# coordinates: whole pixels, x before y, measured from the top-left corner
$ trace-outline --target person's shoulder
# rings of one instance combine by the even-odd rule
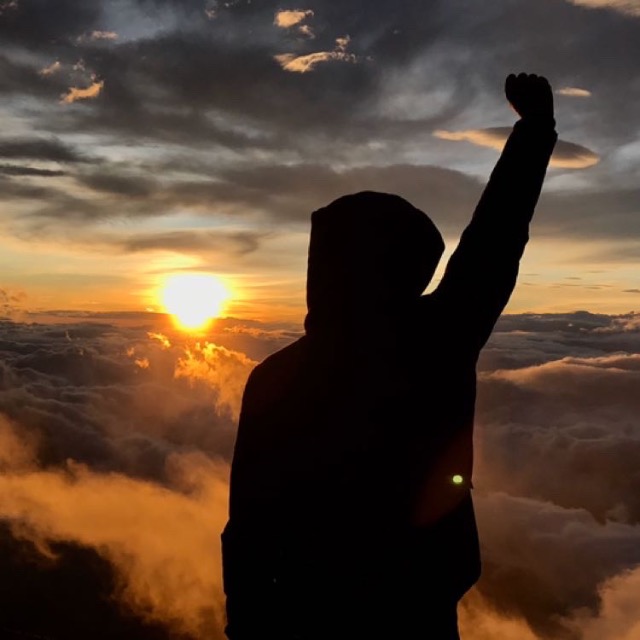
[[[254,368],[249,377],[248,386],[256,387],[267,386],[275,386],[278,382],[282,383],[286,379],[292,377],[301,362],[305,348],[306,337],[302,337],[291,344],[277,351],[266,358]]]
[[[292,343],[280,349],[267,357],[255,367],[254,371],[258,371],[260,374],[272,371],[290,363],[300,358],[305,346],[306,338],[302,337]]]
[[[257,416],[268,414],[280,403],[282,399],[288,397],[292,388],[299,377],[299,373],[303,359],[302,354],[305,348],[305,342],[302,338],[272,354],[254,368],[249,376],[243,395],[243,411],[245,418],[250,415]]]

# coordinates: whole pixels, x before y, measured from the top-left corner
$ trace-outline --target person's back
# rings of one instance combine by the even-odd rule
[[[516,127],[471,222],[434,293],[422,297],[445,247],[432,221],[400,197],[369,192],[344,197],[313,214],[307,291],[308,311],[305,336],[256,367],[246,386],[232,469],[230,519],[222,538],[229,638],[432,638],[439,640],[457,639],[456,604],[480,574],[479,547],[471,500],[472,440],[476,359],[515,284],[519,260],[527,240],[527,231],[555,139],[552,105],[541,104],[552,96],[546,80],[522,76],[510,79],[512,101],[524,117]],[[523,112],[534,96],[540,109],[526,117]]]

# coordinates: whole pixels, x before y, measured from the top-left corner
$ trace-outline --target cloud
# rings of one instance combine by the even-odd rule
[[[309,25],[301,25],[298,30],[300,34],[307,37],[312,39],[316,37],[312,29]]]
[[[500,486],[516,495],[536,496],[567,508],[584,508],[602,523],[611,520],[637,525],[640,521],[640,486],[634,470],[636,457],[640,454],[640,434],[634,418],[640,408],[634,389],[640,384],[640,335],[636,316],[611,318],[603,325],[588,325],[576,314],[576,323],[568,322],[564,327],[551,325],[543,334],[532,322],[526,332],[495,333],[484,356],[479,381],[477,415],[484,443],[478,465],[478,485],[490,490]],[[519,359],[507,355],[520,352]],[[502,349],[506,359],[498,357]]]
[[[599,640],[611,638],[613,640],[633,640],[640,635],[640,623],[635,605],[640,594],[640,567],[611,578],[600,586],[599,591],[601,603],[599,612],[597,616],[586,614],[577,615],[576,626],[582,635],[582,640]]]
[[[143,619],[158,621],[192,637],[221,637],[221,597],[218,535],[226,519],[227,469],[223,462],[214,463],[197,450],[209,449],[220,457],[229,455],[229,446],[202,447],[221,424],[215,412],[228,416],[230,409],[219,403],[215,375],[223,376],[224,366],[235,358],[232,351],[224,351],[224,363],[210,350],[205,378],[209,393],[201,386],[193,390],[175,375],[188,376],[185,350],[177,340],[158,350],[136,330],[115,331],[103,325],[54,327],[5,324],[0,327],[2,398],[0,409],[0,520],[11,523],[20,539],[31,540],[37,549],[66,564],[67,552],[51,551],[58,542],[91,548],[107,560],[117,573],[116,597]],[[201,427],[191,411],[203,414]],[[224,402],[234,401],[226,388]]]
[[[98,97],[104,88],[104,81],[95,81],[90,86],[85,88],[71,87],[65,95],[61,96],[61,102],[65,104],[71,104],[79,100],[93,99]]]
[[[600,593],[605,583],[634,569],[640,562],[640,532],[637,527],[611,521],[602,525],[582,509],[565,509],[543,500],[511,496],[498,492],[475,496],[475,503],[483,550],[484,574],[476,588],[493,610],[497,609],[512,618],[523,620],[535,633],[534,637],[550,638],[567,637],[575,628],[575,620],[588,611],[593,618],[597,618]],[[617,640],[613,634],[605,640]]]
[[[338,25],[358,43],[358,57],[376,59],[376,65],[361,65],[320,80],[303,95],[277,74],[280,66],[268,67],[274,52],[273,21],[280,8],[276,3],[231,6],[224,11],[224,19],[208,22],[202,19],[203,0],[182,2],[155,2],[160,21],[166,18],[166,29],[117,47],[103,48],[98,56],[93,43],[68,48],[62,62],[81,53],[109,86],[109,94],[92,113],[78,113],[63,121],[41,114],[43,129],[110,133],[127,130],[150,139],[178,141],[190,145],[204,142],[206,118],[198,118],[203,113],[221,113],[258,126],[276,135],[284,150],[296,152],[303,143],[315,155],[322,141],[335,141],[358,129],[373,141],[383,135],[409,144],[421,133],[423,123],[415,123],[400,136],[389,127],[396,119],[375,117],[373,107],[390,78],[424,66],[427,59],[448,59],[456,64],[456,74],[443,74],[444,65],[429,71],[429,86],[438,87],[438,96],[450,94],[452,103],[442,105],[450,116],[472,104],[495,104],[495,68],[508,68],[509,58],[501,45],[524,10],[506,5],[492,9],[491,29],[477,29],[480,17],[467,12],[460,21],[458,3],[452,3],[440,17],[435,6],[402,0],[391,18],[377,5],[372,5],[364,16],[350,1],[337,6],[322,2],[313,8],[327,25]],[[628,73],[619,63],[624,50],[627,58],[633,60],[632,39],[623,23],[609,30],[598,24],[598,16],[565,3],[555,3],[553,21],[536,4],[526,6],[526,23],[530,26],[516,44],[523,64],[553,69],[559,87],[576,78],[602,95],[614,95]],[[34,48],[52,55],[51,43],[56,41],[63,50],[70,33],[91,33],[101,29],[110,13],[108,5],[64,1],[56,18],[42,19],[42,10],[31,4],[10,33],[2,33],[25,48]],[[605,101],[597,107],[608,112],[589,119],[595,136],[627,138],[629,120],[636,116],[627,104],[616,105],[615,117]],[[567,56],[559,63],[552,58],[552,44],[562,37],[561,25],[570,20],[575,27]],[[446,53],[468,50],[470,45],[478,54],[475,60],[478,81],[473,85],[463,84],[465,57]],[[144,22],[139,2],[125,1],[122,13]],[[595,56],[600,42],[612,53],[606,60]],[[332,52],[333,44],[323,41],[318,51]],[[541,33],[541,42],[525,36],[529,33]],[[286,135],[294,128],[304,132],[303,136]],[[45,91],[29,81],[29,91]],[[187,113],[178,107],[186,103],[194,107]],[[250,29],[255,36],[249,41],[243,29]],[[451,127],[446,117],[437,128]],[[181,69],[180,74],[167,73],[167,69]],[[580,59],[579,69],[568,61]],[[296,49],[290,52],[300,57],[303,52]],[[137,31],[132,19],[129,30]],[[630,95],[629,104],[638,102]]]
[[[78,37],[78,42],[93,41],[103,41],[105,40],[110,41],[114,41],[118,39],[118,33],[111,31],[107,31],[95,30],[87,34]]]
[[[113,216],[143,219],[164,213],[191,211],[201,216],[223,213],[241,220],[251,220],[257,213],[278,224],[287,221],[307,226],[311,210],[346,193],[369,189],[399,193],[435,216],[447,228],[467,221],[481,193],[482,185],[479,180],[460,172],[433,166],[408,165],[384,166],[364,166],[340,172],[328,165],[301,165],[285,166],[270,164],[255,167],[219,169],[217,175],[201,167],[208,179],[158,181],[152,174],[111,173],[103,164],[103,172],[77,174],[76,181],[95,192],[83,191],[72,197],[65,191],[30,187],[26,185],[6,185],[0,197],[8,201],[30,200],[35,203],[28,217],[23,215],[19,221],[23,228],[33,224],[33,232],[25,229],[25,238],[35,234],[55,238],[60,229],[59,222],[63,219],[84,223],[67,229],[65,239],[77,234],[79,239],[115,245],[117,249],[141,250],[163,245],[206,250],[208,241],[220,248],[212,230],[204,231],[200,239],[195,231],[183,230],[139,234],[128,239],[116,234],[94,233],[87,239],[86,227]],[[254,231],[238,232],[229,228],[216,234],[220,240],[226,237],[232,251],[246,252],[270,234],[257,227]]]
[[[636,0],[567,0],[576,5],[592,9],[612,9],[631,16],[640,16],[640,6]]]
[[[24,46],[56,43],[58,49],[64,49],[66,44],[75,43],[75,38],[70,38],[70,34],[85,33],[98,29],[103,16],[102,3],[96,2],[89,5],[81,0],[60,0],[56,4],[56,11],[55,15],[48,13],[43,6],[19,0],[3,1],[5,5],[15,10],[11,12],[11,19],[0,26],[0,31],[8,40],[20,43]]]
[[[347,35],[342,37],[338,37],[336,40],[336,49],[345,52],[351,40],[350,36]]]
[[[178,334],[165,346],[146,336],[149,330],[135,329],[110,330],[103,325],[84,327],[69,326],[56,331],[37,328],[13,335],[13,343],[3,338],[13,325],[1,325],[0,330],[1,373],[5,385],[0,402],[0,410],[26,430],[40,434],[43,460],[50,464],[61,464],[68,458],[103,469],[135,473],[158,480],[164,478],[163,461],[172,448],[184,445],[213,455],[230,456],[233,436],[233,412],[237,410],[237,392],[216,385],[233,371],[241,381],[242,366],[250,367],[250,361],[243,353],[232,350],[249,341],[239,336],[228,336],[222,331],[211,333],[220,344],[215,346],[191,344]],[[167,323],[166,317],[149,314],[137,322],[138,327],[153,321]],[[176,330],[169,326],[162,330],[171,337]],[[135,361],[148,361],[148,367],[142,369]],[[264,345],[269,351],[278,348],[271,342]],[[230,345],[226,352],[221,345]]]
[[[571,97],[575,97],[584,98],[589,97],[593,94],[591,92],[585,89],[574,87],[564,87],[557,90],[556,93],[560,95]]]
[[[88,162],[90,159],[73,147],[52,136],[48,138],[6,138],[0,141],[0,158],[11,159],[27,159],[43,161],[50,161],[62,163],[69,163]]]
[[[145,234],[138,233],[127,239],[119,241],[114,238],[104,238],[107,243],[114,245],[119,243],[123,251],[135,253],[136,252],[165,250],[190,254],[197,252],[221,252],[227,254],[244,255],[258,250],[261,241],[266,235],[259,232],[238,232],[199,230],[197,231],[175,231],[163,233]]]
[[[477,590],[472,590],[463,600],[459,608],[459,623],[461,637],[471,640],[493,640],[497,638],[504,640],[539,640],[539,636],[535,634],[525,620],[521,618],[501,613],[486,600],[481,595]]]
[[[61,70],[62,66],[59,61],[55,61],[55,62],[48,66],[43,68],[39,71],[39,74],[46,77],[52,75]]]
[[[18,4],[18,0],[3,0],[0,4],[0,16],[4,15],[5,13],[10,12],[17,9],[19,5]]]
[[[190,638],[222,638],[222,601],[219,534],[227,518],[228,465],[242,388],[254,362],[242,353],[211,343],[195,343],[169,326],[148,336],[139,324],[134,329],[106,324],[27,325],[0,322],[0,520],[10,525],[15,539],[30,541],[39,555],[60,566],[61,575],[78,561],[70,552],[79,547],[91,549],[110,564],[116,578],[101,597],[115,599],[141,619],[158,623]],[[259,334],[226,333],[237,324],[228,319],[213,335],[236,343],[261,341],[270,353],[279,346],[272,334],[262,340]],[[10,609],[24,612],[17,625],[36,625],[37,618],[17,590],[12,592]],[[68,620],[59,627],[17,627],[67,636]],[[38,584],[46,584],[44,568],[23,568]],[[0,564],[5,570],[4,554],[17,552],[0,537]],[[63,581],[58,592],[62,611],[69,605]],[[163,315],[145,314],[144,321],[167,322]],[[53,616],[44,615],[37,624],[53,624]],[[4,291],[6,301],[17,297]],[[0,629],[6,618],[0,613]]]
[[[437,130],[432,134],[438,138],[453,141],[466,141],[476,145],[491,148],[501,152],[511,131],[507,126],[497,128],[477,129],[458,131]],[[599,156],[585,147],[572,143],[559,140],[556,145],[550,163],[552,167],[571,169],[582,169],[590,167],[599,162]]]
[[[156,180],[151,177],[136,175],[118,174],[114,174],[108,171],[103,167],[100,172],[82,174],[77,176],[78,183],[88,187],[96,192],[113,194],[130,198],[143,198],[152,196],[154,192],[158,189],[158,184]]]
[[[10,423],[7,419],[0,415],[0,473],[12,472],[13,473],[27,471],[35,466],[36,461],[35,448],[36,444],[31,435],[25,434],[21,439],[16,432],[15,426]]]
[[[23,291],[7,290],[9,289],[0,288],[0,318],[9,319],[16,321],[21,321],[24,317],[24,304],[28,296]]]
[[[9,165],[0,165],[0,174],[11,176],[23,176],[46,177],[57,177],[66,175],[66,172],[57,170],[43,169],[32,167]]]
[[[257,363],[243,355],[214,344],[207,343],[203,345],[197,344],[194,348],[187,350],[186,355],[178,360],[175,373],[176,378],[186,378],[192,382],[203,381],[218,391],[218,406],[227,407],[232,413],[233,417],[237,420],[239,416],[243,391],[247,378]]]
[[[0,517],[19,524],[20,536],[40,545],[64,541],[93,548],[113,565],[119,576],[118,598],[142,618],[163,622],[175,630],[195,638],[203,637],[222,638],[223,621],[219,535],[226,520],[227,470],[200,455],[175,455],[166,461],[175,486],[168,488],[116,474],[96,473],[81,465],[69,463],[65,469],[44,471],[32,466],[33,452],[5,427],[0,432],[4,461],[10,465],[0,473]]]
[[[250,249],[268,236],[263,225],[252,227],[259,216],[264,223],[280,228],[284,221],[299,229],[306,228],[311,211],[342,195],[366,189],[397,193],[428,213],[447,236],[456,237],[468,222],[482,192],[486,179],[449,169],[421,164],[367,165],[339,170],[328,164],[279,165],[274,163],[228,168],[206,163],[187,163],[188,170],[199,170],[202,174],[192,179],[170,179],[172,169],[181,177],[183,167],[164,163],[135,168],[136,173],[103,163],[101,172],[78,172],[75,177],[81,185],[91,188],[71,193],[51,181],[49,186],[6,181],[0,193],[0,199],[7,203],[5,213],[22,239],[87,243],[108,252],[173,246],[207,255],[207,242],[211,240],[211,247],[220,247],[224,236],[229,238],[232,255],[252,255]],[[638,261],[638,252],[628,240],[640,233],[640,219],[635,213],[640,205],[640,192],[637,188],[623,189],[598,184],[596,179],[581,191],[573,189],[545,189],[536,211],[536,237],[596,240],[583,263]],[[200,239],[195,231],[186,229],[162,232],[110,233],[92,228],[107,219],[124,218],[150,223],[155,216],[177,213],[192,212],[204,221],[208,216],[228,215],[228,230],[219,235],[220,242],[207,230]],[[14,219],[11,215],[11,202],[20,203],[24,212]],[[250,228],[238,236],[237,227]]]
[[[306,73],[314,70],[316,66],[322,63],[333,61],[356,63],[358,58],[353,54],[347,53],[346,49],[350,41],[349,35],[341,38],[336,38],[336,48],[332,51],[322,51],[300,56],[292,53],[279,54],[274,57],[280,64],[284,70],[297,73]]]
[[[281,10],[276,13],[274,20],[275,25],[281,28],[289,28],[298,25],[306,19],[314,16],[314,10]]]

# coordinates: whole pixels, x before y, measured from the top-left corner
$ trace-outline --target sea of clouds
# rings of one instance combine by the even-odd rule
[[[137,317],[97,316],[0,323],[0,599],[0,630],[8,637],[66,638],[107,638],[221,640],[224,622],[219,535],[225,523],[229,465],[244,382],[255,363],[298,337],[297,327],[222,320],[198,339],[177,332],[163,317],[150,315]],[[501,319],[479,362],[474,493],[483,550],[483,578],[459,607],[463,640],[636,640],[640,635],[637,601],[640,596],[640,393],[640,314],[614,316],[579,313],[557,315],[507,315]]]

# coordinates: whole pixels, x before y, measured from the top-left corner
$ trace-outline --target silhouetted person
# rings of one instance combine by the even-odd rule
[[[306,639],[452,640],[458,637],[456,608],[459,599],[478,580],[480,569],[478,538],[471,498],[472,438],[477,359],[513,289],[532,217],[556,138],[551,87],[545,78],[523,74],[506,78],[506,95],[520,117],[438,287],[429,295],[423,295],[445,248],[439,232],[426,215],[398,196],[368,192],[343,197],[312,214],[308,270],[306,335],[268,358],[251,373],[245,391],[231,474],[230,518],[223,534],[224,585],[227,598],[227,636],[233,640]]]

